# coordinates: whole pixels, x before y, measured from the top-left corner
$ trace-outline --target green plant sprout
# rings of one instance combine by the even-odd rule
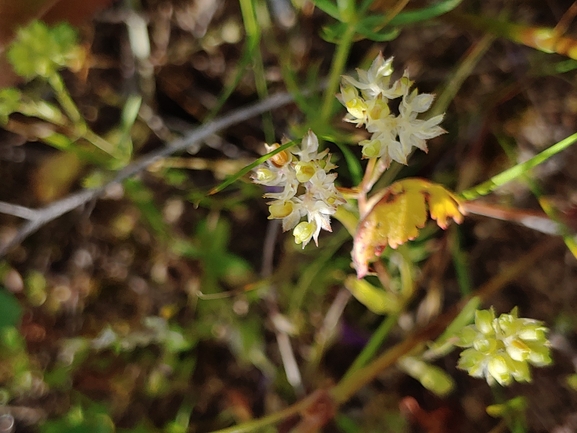
[[[10,114],[18,112],[26,116],[39,118],[56,126],[60,129],[70,129],[65,133],[48,129],[37,138],[59,149],[71,151],[92,162],[100,162],[113,168],[118,168],[127,164],[131,158],[132,150],[131,137],[121,133],[113,143],[91,130],[70,94],[59,71],[65,67],[73,70],[81,68],[87,54],[77,42],[76,32],[70,25],[63,23],[53,27],[49,27],[41,21],[35,21],[28,26],[20,29],[15,40],[7,51],[7,57],[16,73],[28,81],[38,78],[47,82],[53,91],[59,106],[46,101],[39,101],[35,98],[24,94],[16,88],[0,89],[0,123],[4,124],[8,122]],[[121,128],[123,132],[128,131],[134,122],[140,106],[140,98],[128,100]],[[79,141],[89,143],[111,158],[105,158],[82,146],[78,146]]]

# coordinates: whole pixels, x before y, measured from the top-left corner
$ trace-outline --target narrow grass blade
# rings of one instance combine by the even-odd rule
[[[243,168],[220,184],[209,191],[207,195],[213,195],[221,191],[251,171],[256,167],[264,162],[276,154],[288,149],[296,143],[295,141],[291,141],[286,143],[269,153],[257,159],[252,163]]]
[[[516,165],[502,172],[482,183],[460,193],[461,197],[467,200],[472,200],[488,194],[503,185],[523,175],[533,168],[575,143],[577,140],[577,132],[538,154],[532,158],[522,163]]]

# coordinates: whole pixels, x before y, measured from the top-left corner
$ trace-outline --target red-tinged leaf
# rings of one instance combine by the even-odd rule
[[[421,228],[427,223],[428,212],[441,228],[446,229],[449,217],[458,223],[462,222],[464,210],[458,198],[440,185],[434,184],[421,179],[405,179],[391,185],[385,192],[383,196],[360,223],[355,234],[352,255],[353,264],[357,272],[357,277],[361,278],[367,274],[369,263],[379,257],[387,246],[394,248],[417,237]]]

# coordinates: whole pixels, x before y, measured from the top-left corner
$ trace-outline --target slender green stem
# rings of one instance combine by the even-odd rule
[[[369,341],[346,373],[343,380],[345,380],[351,375],[367,364],[376,354],[382,346],[389,334],[392,328],[397,322],[399,316],[409,301],[414,292],[414,286],[412,262],[406,245],[401,245],[398,251],[402,258],[402,262],[398,265],[401,276],[401,289],[398,294],[403,301],[396,312],[387,316],[372,335]],[[388,285],[384,278],[389,278],[386,270],[382,262],[378,261],[374,264],[382,284],[385,289]]]
[[[467,258],[466,254],[461,247],[462,242],[460,228],[453,225],[450,228],[449,240],[450,238],[450,250],[453,262],[459,288],[462,295],[469,295],[472,291],[472,286],[471,279],[467,262]]]
[[[250,52],[252,52],[255,83],[258,96],[262,100],[268,98],[268,92],[261,53],[258,48],[261,38],[261,30],[258,24],[254,4],[254,0],[240,0],[241,11],[246,32],[249,39]],[[263,114],[263,127],[266,141],[270,143],[274,142],[275,137],[272,116],[269,111]]]
[[[314,260],[300,276],[297,283],[294,287],[292,292],[288,314],[291,318],[296,317],[299,312],[302,311],[302,304],[305,298],[306,292],[313,287],[315,280],[331,260],[339,249],[350,237],[349,233],[345,230],[341,230],[333,234],[330,241]]]
[[[268,90],[265,76],[264,67],[260,50],[255,50],[254,55],[255,62],[254,66],[255,76],[255,83],[258,95],[260,100],[265,100],[268,96]],[[268,112],[263,113],[263,128],[265,139],[268,143],[273,143],[275,140],[275,136],[272,115],[269,111]]]
[[[332,109],[335,99],[335,95],[338,90],[341,76],[344,71],[350,50],[352,46],[355,33],[355,25],[356,21],[354,19],[349,22],[346,30],[339,42],[335,55],[334,55],[327,87],[325,91],[321,113],[321,117],[322,123],[327,123],[331,117]]]
[[[478,185],[464,191],[460,195],[467,200],[472,200],[488,194],[503,185],[523,175],[528,171],[538,165],[575,143],[577,140],[577,132],[538,154],[532,158],[522,163],[516,165],[506,170],[486,181]]]
[[[377,158],[370,158],[366,166],[364,175],[362,180],[359,186],[358,203],[359,214],[361,219],[365,217],[365,216],[370,210],[367,205],[367,196],[371,189],[374,183],[375,173],[377,165]]]
[[[444,113],[462,85],[466,78],[470,76],[474,68],[492,44],[495,37],[489,34],[484,36],[481,40],[471,47],[450,78],[446,80],[446,85],[436,100],[434,105],[427,115],[428,118]]]
[[[288,418],[297,414],[308,407],[315,400],[315,395],[311,394],[310,396],[285,409],[265,417],[238,425],[212,432],[215,433],[234,433],[253,432],[259,429],[278,422],[284,419]]]
[[[408,353],[419,344],[430,339],[430,333],[419,332],[404,340],[391,348],[365,367],[360,368],[352,373],[345,376],[331,391],[331,395],[337,404],[341,404],[345,402],[364,386],[371,382],[374,378],[384,370],[395,364],[397,360]]]
[[[21,103],[21,105],[18,110],[23,114],[30,117],[36,117],[56,125],[61,126],[67,125],[68,121],[67,117],[62,112],[62,111],[55,106],[44,101],[26,101]]]
[[[564,222],[561,219],[556,211],[544,196],[537,182],[532,177],[526,174],[523,177],[534,195],[537,199],[542,209],[549,218],[558,224],[558,229],[566,245],[572,254],[577,258],[577,243]],[[505,140],[499,140],[499,142],[509,158],[512,161],[514,156],[511,148]]]
[[[259,50],[260,36],[260,29],[256,22],[255,14],[250,12],[254,9],[249,1],[247,5],[245,0],[240,1],[244,25],[247,36],[242,55],[240,60],[236,66],[237,71],[233,77],[222,91],[216,103],[209,113],[205,117],[203,121],[207,122],[211,120],[216,116],[237,87],[245,73],[247,68],[252,62],[254,54]]]
[[[83,131],[82,138],[83,138],[104,152],[112,156],[115,156],[115,149],[113,145],[103,138],[88,128]]]
[[[372,335],[369,341],[349,368],[344,376],[343,380],[347,380],[352,375],[367,364],[375,355],[386,339],[391,329],[397,322],[398,314],[389,314],[382,322],[377,329]]]
[[[115,150],[113,145],[89,129],[82,115],[70,95],[61,77],[57,72],[48,76],[47,80],[54,91],[59,103],[66,114],[72,122],[77,136],[83,138],[109,155],[114,156]]]
[[[339,206],[336,211],[336,213],[332,216],[336,219],[345,227],[351,237],[355,236],[356,231],[359,220],[359,216],[355,213],[348,209],[344,206]]]
[[[57,72],[46,77],[48,82],[54,91],[55,95],[66,114],[78,129],[86,127],[84,119],[70,95],[61,77]]]

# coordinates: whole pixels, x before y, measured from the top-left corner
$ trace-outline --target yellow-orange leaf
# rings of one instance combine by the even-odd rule
[[[464,209],[456,196],[441,186],[421,179],[405,179],[391,185],[385,192],[383,196],[359,224],[354,240],[352,259],[359,279],[368,273],[368,264],[381,254],[388,244],[393,248],[417,237],[420,229],[425,225],[429,214],[441,228],[446,229],[449,218],[459,223],[463,220]]]

